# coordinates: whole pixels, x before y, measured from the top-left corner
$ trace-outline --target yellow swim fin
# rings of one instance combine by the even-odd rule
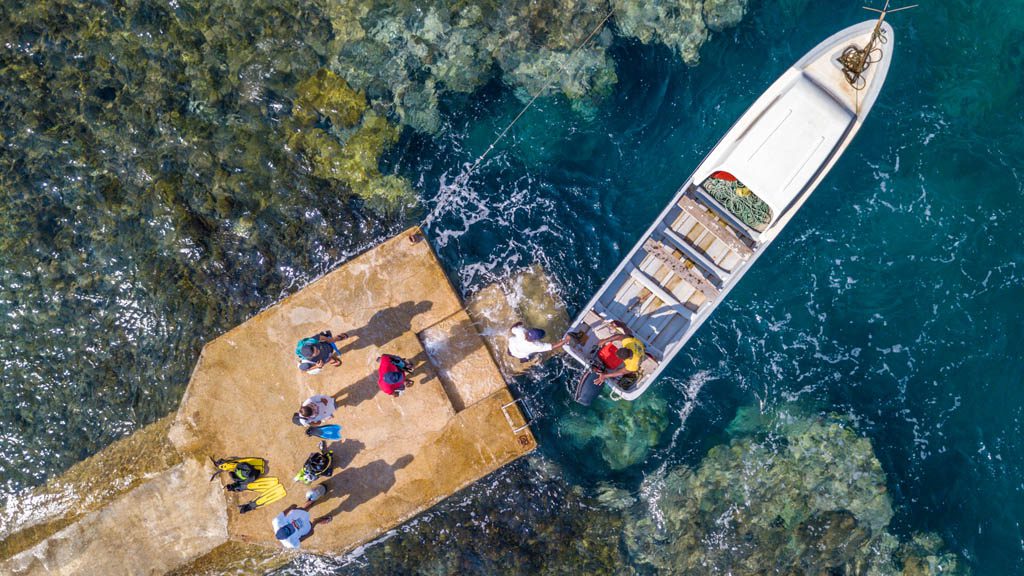
[[[240,513],[244,514],[255,509],[277,501],[283,498],[287,495],[286,489],[278,482],[276,478],[271,477],[266,479],[274,481],[273,485],[265,488],[260,492],[260,496],[254,500],[247,503],[239,507]]]
[[[257,507],[261,507],[268,504],[275,502],[285,497],[287,494],[286,490],[283,485],[277,483],[277,485],[265,492],[258,498],[255,501]]]
[[[280,484],[278,478],[274,477],[263,477],[255,480],[246,485],[246,489],[257,492],[262,493]]]

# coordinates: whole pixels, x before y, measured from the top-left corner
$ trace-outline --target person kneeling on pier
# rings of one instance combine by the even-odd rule
[[[544,330],[536,328],[526,328],[521,321],[511,327],[509,331],[507,350],[508,354],[518,359],[523,363],[530,361],[535,355],[559,349],[569,341],[569,336],[567,335],[557,342],[553,344],[541,342],[545,335]]]
[[[316,525],[330,523],[331,516],[323,516],[314,520],[310,518],[309,509],[314,505],[314,500],[308,500],[302,507],[292,505],[273,519],[272,524],[275,531],[275,537],[284,547],[296,549],[300,547],[300,543],[312,534]]]
[[[616,334],[598,341],[599,357],[608,370],[602,371],[594,369],[598,376],[593,383],[598,386],[602,385],[605,380],[611,378],[620,378],[628,374],[634,374],[639,372],[641,363],[646,353],[644,344],[638,339],[630,335]],[[622,347],[615,347],[616,342],[620,343]]]
[[[411,367],[408,361],[398,356],[387,354],[383,354],[378,358],[379,366],[378,386],[385,393],[396,397],[406,390],[407,374],[411,371]]]
[[[344,333],[336,337],[328,330],[311,337],[300,340],[297,344],[295,352],[299,360],[298,365],[299,369],[308,374],[317,374],[328,363],[335,366],[341,366],[340,352],[335,343],[345,339],[349,336]]]
[[[304,426],[316,425],[332,418],[336,407],[333,398],[323,395],[314,395],[303,402],[298,412],[293,415],[293,422],[299,425]]]

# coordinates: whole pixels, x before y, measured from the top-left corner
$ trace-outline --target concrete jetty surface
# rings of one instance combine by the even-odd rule
[[[339,408],[330,422],[343,426],[343,440],[332,443],[337,469],[327,481],[328,493],[310,510],[313,517],[332,515],[332,523],[319,526],[302,547],[307,551],[339,554],[368,541],[536,447],[535,440],[505,384],[500,371],[427,242],[410,243],[413,228],[359,256],[206,345],[195,368],[188,388],[166,436],[181,460],[164,470],[147,473],[145,481],[81,511],[66,503],[58,518],[22,518],[23,525],[7,532],[0,546],[0,574],[156,574],[185,569],[230,542],[277,547],[270,520],[290,504],[302,504],[308,487],[292,479],[318,443],[290,420],[302,401],[315,393],[333,396]],[[209,481],[210,457],[257,456],[269,460],[269,475],[278,477],[288,491],[287,498],[241,516],[236,507],[256,497],[254,493],[226,493]],[[325,329],[351,336],[338,344],[344,363],[312,376],[299,372],[294,352],[295,342]],[[401,397],[386,396],[377,387],[377,357],[385,352],[413,360],[412,384]]]

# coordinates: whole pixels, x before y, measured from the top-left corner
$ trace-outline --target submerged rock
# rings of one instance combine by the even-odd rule
[[[847,421],[839,417],[817,418],[794,418],[784,410],[766,418],[752,418],[749,411],[738,416],[740,423],[730,429],[739,434],[728,444],[713,448],[695,471],[682,466],[648,477],[641,488],[642,501],[628,512],[623,541],[637,561],[671,573],[702,574],[757,574],[784,573],[849,575],[899,573],[899,560],[910,575],[924,564],[947,567],[954,573],[958,566],[953,556],[930,560],[927,545],[900,549],[898,540],[886,531],[893,512],[885,485],[885,476],[868,440],[857,436]],[[754,429],[750,424],[760,421],[762,426]]]
[[[444,0],[411,3],[393,3],[382,0],[366,0],[354,3],[343,0],[321,0],[317,3],[329,19],[334,32],[329,67],[356,87],[366,92],[377,109],[390,111],[404,124],[422,132],[436,133],[441,127],[437,101],[444,92],[471,93],[495,76],[503,80],[523,102],[539,94],[562,94],[573,102],[573,108],[586,114],[596,101],[609,94],[617,79],[615,64],[607,52],[613,36],[600,28],[607,19],[621,36],[636,38],[645,43],[660,42],[675,50],[686,63],[694,66],[699,60],[698,50],[713,32],[738,24],[746,9],[746,0],[688,0],[681,2],[643,2],[635,0],[584,2],[577,0],[517,0],[468,4]]]
[[[472,296],[467,303],[467,308],[502,371],[507,375],[519,374],[543,361],[545,354],[525,364],[507,354],[508,329],[516,322],[522,322],[530,327],[539,328],[546,332],[544,342],[555,342],[563,335],[569,324],[569,319],[557,286],[538,264],[520,272],[511,278],[488,285]]]
[[[693,66],[699,62],[698,50],[707,39],[708,35],[702,12],[702,2],[698,0],[691,0],[680,2],[648,2],[633,0],[615,0],[616,18],[615,23],[623,35],[635,38],[646,44],[654,42],[665,44],[674,50],[686,64]]]
[[[614,470],[621,470],[638,464],[644,461],[652,448],[658,445],[669,424],[668,404],[656,394],[648,394],[633,402],[620,401],[616,402],[602,399],[594,403],[590,408],[566,416],[557,424],[560,431],[576,449],[586,451],[597,450],[607,465]]]
[[[293,113],[302,122],[308,124],[316,121],[318,114],[330,119],[332,125],[338,128],[347,128],[357,124],[368,106],[364,95],[351,89],[346,81],[327,69],[321,69],[315,74],[297,85]]]

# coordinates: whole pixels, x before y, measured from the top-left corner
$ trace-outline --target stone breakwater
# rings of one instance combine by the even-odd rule
[[[100,453],[51,486],[26,496],[23,505],[0,514],[0,572],[7,574],[155,574],[225,565],[234,553],[238,562],[276,562],[280,555],[264,552],[250,554],[252,543],[281,550],[270,527],[272,519],[290,505],[303,505],[308,486],[290,478],[318,443],[290,421],[293,410],[314,393],[331,394],[337,406],[333,420],[344,425],[344,439],[328,444],[334,455],[333,473],[318,484],[326,489],[311,514],[337,520],[316,530],[303,543],[303,551],[340,554],[375,538],[537,447],[535,439],[484,342],[420,230],[412,228],[357,257],[205,345],[174,421],[156,424]],[[270,476],[278,478],[288,493],[274,503],[240,515],[239,507],[254,498],[252,493],[226,492],[211,475],[211,458],[243,454],[267,459]],[[344,363],[314,376],[297,371],[293,343],[326,327],[345,330],[349,336],[340,347]],[[400,355],[413,367],[406,390],[400,398],[380,393],[376,372],[382,352]]]

